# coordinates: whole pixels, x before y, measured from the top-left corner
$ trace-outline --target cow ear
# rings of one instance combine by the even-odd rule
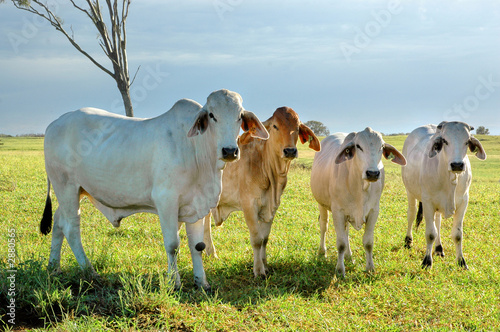
[[[391,145],[387,143],[384,143],[383,152],[384,157],[389,160],[393,162],[402,166],[405,166],[407,162],[405,158],[396,148]]]
[[[471,136],[471,137],[468,144],[469,146],[470,151],[474,153],[475,152],[476,157],[481,160],[485,160],[487,157],[487,156],[482,145],[478,139],[474,137]]]
[[[254,139],[249,132],[244,132],[238,139],[238,145],[245,145],[251,143]]]
[[[206,130],[208,126],[209,120],[209,112],[203,109],[198,113],[198,115],[193,125],[189,131],[187,136],[189,137],[193,137],[199,134],[203,134]]]
[[[443,138],[440,136],[439,136],[435,138],[432,143],[432,146],[429,152],[429,158],[432,158],[436,156],[442,149],[444,142]]]
[[[242,123],[241,127],[245,132],[249,132],[252,137],[258,138],[266,140],[269,138],[269,133],[261,122],[254,113],[247,111],[242,111]]]
[[[321,149],[321,145],[319,140],[311,129],[305,125],[301,123],[299,126],[299,136],[302,144],[306,143],[304,142],[309,142],[309,148],[310,148],[316,151],[320,151]]]
[[[448,121],[443,121],[437,126],[437,130],[442,130],[442,128],[447,122]]]
[[[353,141],[352,141],[345,145],[344,145],[342,150],[337,156],[334,163],[339,164],[353,158],[355,154],[355,145]]]

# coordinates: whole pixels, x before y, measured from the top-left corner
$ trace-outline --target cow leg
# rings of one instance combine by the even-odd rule
[[[367,217],[365,225],[365,229],[363,237],[363,245],[365,250],[366,258],[366,272],[373,272],[374,270],[373,254],[374,238],[374,228],[378,217],[379,211],[372,211]]]
[[[255,205],[253,200],[249,200],[242,208],[247,225],[249,230],[250,236],[250,240],[253,250],[254,257],[254,261],[253,272],[255,277],[266,277],[265,267],[261,257],[261,249],[264,243],[264,239],[261,234],[260,229],[258,217],[258,212]]]
[[[168,259],[168,269],[167,273],[173,282],[176,289],[179,289],[181,285],[180,281],[180,277],[177,266],[177,259],[180,242],[179,234],[178,211],[178,203],[177,198],[166,197],[162,197],[155,200],[159,215],[164,244]]]
[[[53,234],[53,239],[51,247],[51,253],[49,259],[49,265],[58,267],[60,260],[60,254],[62,242],[61,232],[63,234],[72,250],[79,265],[84,270],[88,270],[92,275],[97,275],[86,255],[83,248],[81,240],[79,202],[80,198],[79,189],[71,185],[67,185],[62,188],[53,183],[55,192],[59,203],[55,219],[56,229]]]
[[[345,272],[344,257],[348,248],[348,236],[346,232],[346,222],[344,214],[342,212],[332,209],[332,217],[336,233],[336,244],[338,252],[338,256],[336,268],[336,272],[339,277],[345,277]]]
[[[463,236],[463,221],[466,210],[468,203],[468,195],[466,195],[463,200],[458,206],[453,218],[452,237],[456,247],[456,256],[458,264],[465,269],[468,269],[468,267],[463,256],[462,244]]]
[[[422,268],[431,268],[433,262],[432,258],[432,254],[433,244],[437,236],[437,232],[434,219],[437,212],[435,212],[431,204],[427,204],[423,203],[423,211],[426,224],[426,254],[422,263]]]
[[[208,293],[211,289],[211,288],[207,281],[203,266],[202,257],[202,252],[205,248],[205,243],[203,242],[204,236],[204,219],[201,219],[194,223],[186,223],[186,231],[188,239],[188,243],[190,250],[192,259],[194,279],[197,286],[203,289]]]
[[[55,273],[60,273],[60,269],[61,249],[64,238],[64,236],[60,221],[61,217],[61,212],[58,207],[54,215],[54,222],[52,230],[51,252],[49,258],[49,270]]]
[[[206,247],[206,252],[205,250],[206,255],[211,256],[215,257],[213,258],[218,258],[215,247],[213,243],[211,232],[211,213],[208,214],[208,215],[204,217],[204,233],[203,242],[205,243]]]
[[[263,240],[261,248],[260,256],[263,264],[264,268],[266,275],[269,271],[267,261],[267,245],[272,226],[273,222],[271,221],[269,222],[260,222],[260,235]]]
[[[407,191],[408,206],[407,211],[407,220],[408,224],[407,231],[405,239],[405,248],[411,248],[413,240],[412,231],[413,224],[415,220],[417,213],[417,206],[418,202],[416,198],[413,196]]]
[[[318,221],[319,219],[320,233],[320,244],[318,252],[318,255],[326,257],[326,234],[328,230],[328,210],[320,204],[318,204],[319,212],[319,216]]]
[[[345,232],[346,244],[346,248],[345,252],[344,261],[348,261],[352,263],[354,263],[354,261],[352,257],[352,253],[349,241],[349,236],[350,224],[349,220],[346,219],[345,222]]]
[[[435,245],[434,250],[435,255],[442,257],[444,257],[444,253],[441,241],[440,226],[441,228],[441,217],[442,217],[440,213],[436,213],[435,220],[435,224],[437,231],[437,237]]]

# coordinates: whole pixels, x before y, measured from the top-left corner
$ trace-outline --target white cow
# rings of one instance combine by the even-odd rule
[[[177,287],[181,286],[177,265],[177,252],[179,245],[178,223],[185,222],[192,259],[194,276],[196,284],[206,290],[210,289],[203,269],[201,252],[205,247],[203,240],[203,222],[197,222],[216,206],[220,196],[222,171],[226,163],[239,159],[237,138],[240,127],[258,137],[268,139],[268,132],[254,114],[243,109],[240,94],[226,90],[219,90],[210,94],[204,107],[189,99],[180,100],[167,112],[155,118],[149,119],[129,118],[93,108],[87,108],[65,114],[48,126],[45,137],[45,161],[48,178],[48,190],[46,206],[40,227],[43,234],[50,233],[52,220],[50,189],[51,182],[60,205],[55,213],[49,267],[60,271],[60,256],[62,241],[66,238],[80,266],[95,273],[84,251],[81,243],[79,202],[86,195],[116,228],[122,219],[137,212],[151,212],[159,215],[165,248],[168,256],[168,271]]]
[[[347,134],[339,133],[326,137],[321,143],[321,151],[315,154],[311,176],[311,186],[312,192],[319,205],[320,241],[319,255],[326,255],[325,235],[328,228],[328,211],[331,211],[337,238],[336,243],[338,251],[338,258],[336,268],[337,275],[344,277],[345,273],[344,258],[351,259],[351,251],[348,238],[349,230],[349,223],[358,231],[365,225],[363,240],[366,257],[366,271],[374,271],[373,254],[373,246],[374,228],[379,212],[379,203],[384,184],[385,175],[381,155],[399,165],[405,165],[406,161],[396,148],[384,142],[380,133],[374,131],[368,127],[364,131]]]
[[[412,231],[412,225],[417,213],[417,201],[421,202],[419,215],[423,212],[426,223],[426,236],[427,248],[425,257],[422,263],[422,268],[430,268],[432,264],[432,245],[437,238],[435,253],[440,256],[444,256],[440,235],[441,217],[448,218],[453,216],[452,237],[456,246],[456,256],[459,265],[467,269],[467,265],[462,253],[463,220],[468,203],[469,196],[468,192],[472,176],[470,164],[467,154],[467,148],[476,153],[477,157],[482,160],[486,160],[486,154],[480,142],[470,134],[472,127],[462,122],[443,122],[437,126],[433,125],[422,126],[416,129],[409,135],[404,144],[403,153],[408,161],[408,165],[402,169],[402,177],[406,188],[408,200],[408,227],[404,245],[409,248],[413,242]]]

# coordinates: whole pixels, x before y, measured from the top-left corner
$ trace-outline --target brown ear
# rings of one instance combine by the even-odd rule
[[[306,142],[310,142],[308,147],[316,151],[320,151],[321,149],[321,145],[319,140],[310,128],[305,125],[301,123],[299,127],[299,135],[302,145]]]
[[[193,137],[199,134],[203,134],[206,130],[208,126],[209,120],[209,112],[203,109],[198,113],[198,115],[193,125],[189,131],[187,135],[189,137]]]
[[[469,148],[472,153],[476,152],[476,157],[481,160],[485,160],[487,157],[487,156],[482,145],[477,138],[476,138],[472,136],[471,137],[469,141]]]
[[[258,138],[266,140],[269,138],[269,133],[261,122],[254,113],[247,111],[243,111],[242,116],[242,123],[241,127],[245,132],[249,132],[252,137]]]
[[[407,162],[405,158],[396,148],[389,144],[388,143],[384,143],[383,152],[384,157],[389,160],[393,162],[402,166],[406,166]]]
[[[238,139],[238,144],[241,145],[245,145],[251,143],[254,139],[251,135],[251,133],[249,132],[244,132]]]

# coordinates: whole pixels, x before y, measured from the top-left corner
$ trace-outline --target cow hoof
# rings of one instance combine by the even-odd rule
[[[404,247],[407,249],[410,249],[412,246],[412,238],[411,238],[408,236],[406,236],[405,239],[405,243]]]
[[[462,268],[466,270],[468,270],[468,267],[466,263],[464,258],[463,257],[458,260],[458,265]]]
[[[322,248],[319,248],[318,251],[318,256],[323,257],[327,257],[326,250]]]
[[[199,286],[200,289],[204,291],[207,295],[212,295],[213,293],[212,287],[208,284],[207,284],[203,286]]]
[[[345,267],[344,269],[338,268],[336,270],[336,274],[337,278],[342,279],[346,278],[345,277]]]
[[[425,269],[430,269],[432,266],[432,257],[428,255],[427,254],[424,258],[423,262],[422,263],[422,268]]]
[[[435,247],[435,255],[442,257],[446,256],[444,254],[444,253],[442,245],[439,245]]]

